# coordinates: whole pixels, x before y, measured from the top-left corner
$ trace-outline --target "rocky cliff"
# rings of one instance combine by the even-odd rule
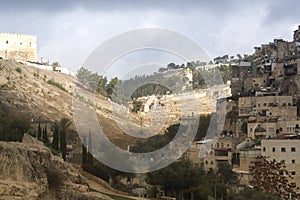
[[[16,142],[0,142],[0,200],[18,200],[22,199],[31,200],[47,200],[60,199],[65,200],[69,199],[76,200],[97,200],[103,199],[112,199],[102,194],[89,191],[89,186],[81,174],[70,164],[65,162],[60,158],[52,154],[51,151],[40,142],[25,133],[22,143]]]

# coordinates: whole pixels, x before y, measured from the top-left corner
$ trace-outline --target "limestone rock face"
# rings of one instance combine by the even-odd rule
[[[98,193],[89,192],[89,186],[80,173],[70,164],[65,162],[59,157],[53,155],[49,149],[25,133],[23,143],[15,142],[0,142],[0,200],[17,200],[21,199],[32,200],[47,200],[60,199],[65,200],[69,199],[76,200],[87,200],[110,199],[109,197]]]

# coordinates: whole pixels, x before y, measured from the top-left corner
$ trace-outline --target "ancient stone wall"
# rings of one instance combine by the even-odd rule
[[[17,61],[24,61],[22,62],[31,61],[37,61],[37,37],[34,35],[15,34],[5,33],[0,33],[0,57],[4,58],[5,59],[13,59]]]

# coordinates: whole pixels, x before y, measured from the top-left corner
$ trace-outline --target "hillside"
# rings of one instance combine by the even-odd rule
[[[76,98],[84,101],[88,106],[90,98],[95,94],[83,88],[84,96],[77,96],[74,92],[74,87],[77,80],[75,77],[57,72],[39,69],[14,61],[0,59],[0,115],[16,115],[25,116],[33,122],[42,121],[51,121],[58,120],[64,117],[73,120],[72,105],[72,94]],[[122,148],[127,148],[127,146],[131,144],[134,139],[126,134],[116,126],[111,109],[111,102],[99,95],[97,98],[97,116],[101,124],[104,125],[104,131],[111,140]],[[71,127],[75,130],[74,121]]]
[[[95,111],[99,122],[106,136],[115,144],[124,149],[135,143],[138,139],[129,134],[134,132],[137,133],[142,129],[145,134],[163,133],[169,125],[179,123],[180,117],[201,114],[206,114],[214,111],[213,105],[216,98],[229,96],[230,88],[228,85],[220,85],[220,87],[206,89],[180,95],[163,95],[160,99],[149,97],[140,100],[144,102],[144,112],[133,113],[128,110],[130,109],[113,102],[102,96],[94,93],[80,86],[81,85],[75,77],[54,71],[38,69],[18,62],[8,60],[0,59],[0,115],[12,114],[25,116],[33,122],[58,120],[64,117],[71,119],[73,122],[71,128],[75,130],[75,126],[72,105],[74,99],[84,104],[83,106]],[[94,97],[96,102],[93,106]],[[149,110],[150,106],[155,109]],[[183,106],[186,109],[182,110]]]

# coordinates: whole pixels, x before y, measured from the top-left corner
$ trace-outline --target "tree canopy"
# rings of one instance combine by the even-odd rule
[[[31,128],[30,121],[27,119],[23,117],[7,116],[4,116],[0,117],[0,140],[5,141],[22,141],[23,135],[25,133]]]

